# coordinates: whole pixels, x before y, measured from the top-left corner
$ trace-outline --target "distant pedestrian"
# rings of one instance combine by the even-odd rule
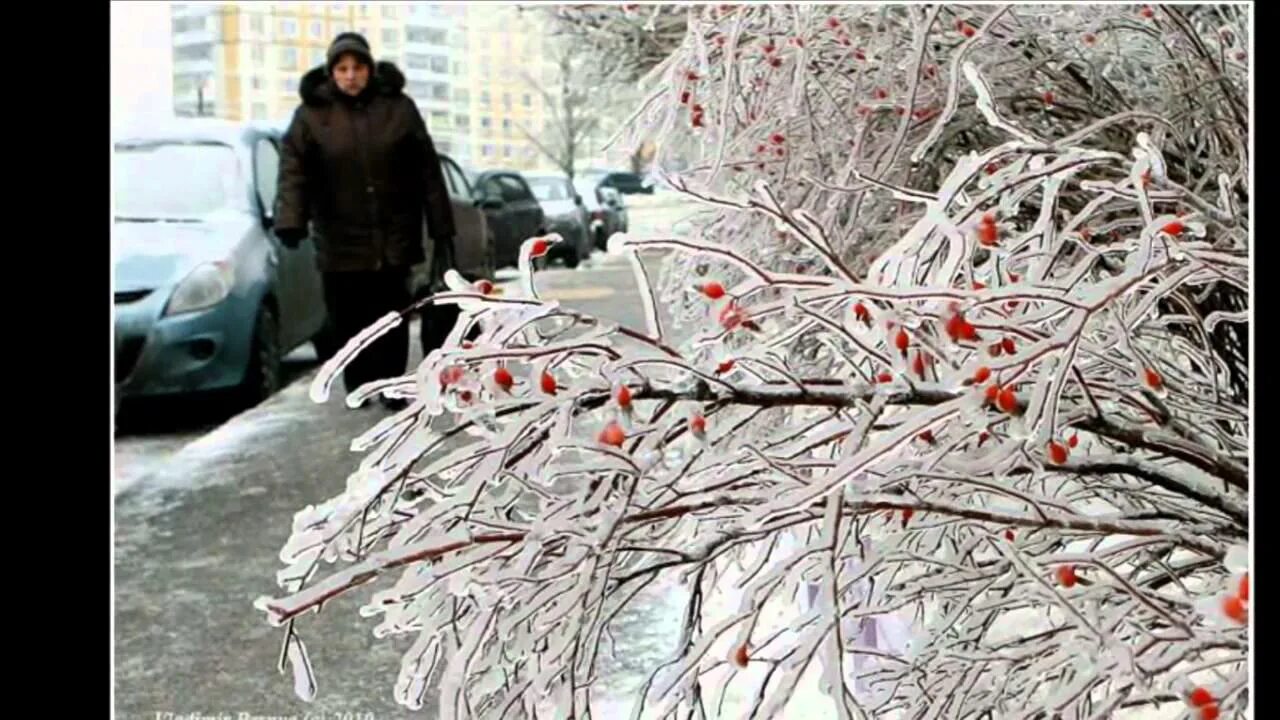
[[[327,51],[326,64],[306,72],[298,87],[302,101],[284,137],[274,231],[284,244],[295,248],[310,233],[315,240],[327,311],[342,344],[389,312],[406,309],[412,301],[408,287],[410,268],[431,257],[452,257],[455,224],[446,183],[432,139],[413,99],[403,93],[406,78],[390,61],[374,61],[368,42],[359,33],[338,34]],[[362,352],[345,370],[344,383],[348,392],[369,383],[405,374],[408,357],[408,325],[402,324]],[[404,402],[382,397],[383,405],[401,408]],[[431,248],[424,248],[424,213]],[[433,261],[433,272],[439,276],[446,268]]]

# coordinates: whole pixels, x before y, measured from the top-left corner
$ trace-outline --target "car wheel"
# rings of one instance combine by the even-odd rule
[[[275,394],[280,388],[282,382],[281,361],[281,352],[278,335],[278,322],[271,307],[264,304],[260,309],[255,324],[250,351],[249,363],[241,389],[243,403],[248,406],[254,406]]]
[[[573,269],[577,267],[580,263],[581,258],[580,256],[581,252],[579,248],[575,246],[571,246],[565,251],[563,259],[566,268]]]

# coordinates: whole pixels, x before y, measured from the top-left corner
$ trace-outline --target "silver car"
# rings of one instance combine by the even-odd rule
[[[563,175],[523,173],[523,177],[544,211],[548,231],[561,234],[565,241],[552,252],[553,256],[562,259],[567,267],[574,268],[583,260],[589,257],[593,249],[592,239],[590,235],[591,219],[582,196],[577,193],[569,179]]]

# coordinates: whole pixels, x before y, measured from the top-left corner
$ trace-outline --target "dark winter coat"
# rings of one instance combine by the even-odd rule
[[[448,192],[433,142],[415,102],[403,92],[405,77],[391,62],[377,62],[364,93],[354,98],[344,95],[332,83],[324,66],[306,72],[298,88],[302,99],[283,140],[275,223],[278,233],[296,233],[311,224],[321,271],[365,271],[407,267],[424,261],[424,212],[431,239],[451,240],[456,233]]]

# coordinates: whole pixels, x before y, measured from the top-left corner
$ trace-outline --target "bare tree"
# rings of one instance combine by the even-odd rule
[[[608,86],[588,83],[596,74],[587,72],[587,57],[572,45],[557,43],[552,45],[553,53],[550,64],[556,73],[549,83],[527,68],[520,73],[525,82],[539,94],[549,111],[549,120],[544,128],[531,128],[520,122],[516,123],[521,132],[571,180],[574,176],[579,162],[590,149],[593,136],[600,127],[600,114],[604,109],[609,92]]]

